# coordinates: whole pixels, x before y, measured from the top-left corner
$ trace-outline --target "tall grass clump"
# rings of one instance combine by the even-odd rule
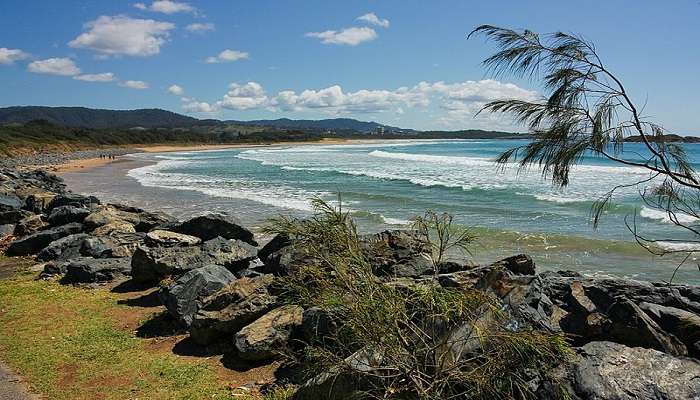
[[[314,200],[315,215],[308,219],[281,217],[271,220],[267,232],[287,235],[305,262],[280,281],[286,301],[308,308],[314,308],[324,315],[328,322],[304,344],[304,350],[298,357],[310,375],[328,371],[353,383],[359,398],[434,399],[463,398],[494,399],[534,399],[535,395],[527,383],[566,360],[570,351],[561,335],[529,330],[514,331],[507,328],[508,318],[495,296],[470,288],[444,288],[433,278],[414,280],[382,280],[375,275],[354,223],[347,213],[320,200]],[[452,219],[428,213],[429,220],[417,221],[428,241],[436,236],[426,231],[437,228],[446,232]],[[445,242],[467,245],[466,236],[458,234]],[[444,254],[434,254],[434,259],[441,259]]]

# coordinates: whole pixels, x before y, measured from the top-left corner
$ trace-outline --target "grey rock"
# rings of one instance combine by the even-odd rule
[[[205,241],[220,237],[227,239],[234,239],[242,241],[252,245],[257,246],[253,233],[242,225],[240,221],[230,214],[216,213],[209,213],[192,218],[186,221],[167,225],[163,229],[198,237]]]
[[[189,271],[180,277],[172,284],[160,290],[159,295],[163,303],[173,317],[185,327],[190,327],[194,315],[198,310],[202,299],[216,292],[237,278],[224,267],[216,265],[211,265]]]
[[[128,276],[130,273],[130,263],[128,259],[122,258],[92,259],[94,258],[79,258],[67,262],[65,266],[65,275],[62,282],[67,283],[93,283],[108,282],[120,277]]]
[[[700,362],[687,358],[677,358],[652,349],[634,348],[611,342],[592,342],[581,347],[581,358],[574,367],[575,390],[582,399],[591,400],[679,400],[700,399]]]
[[[42,219],[40,215],[32,215],[25,218],[18,222],[15,228],[14,235],[18,237],[23,237],[35,233],[40,230],[47,226],[47,223]]]
[[[193,246],[201,243],[201,239],[197,237],[189,235],[163,230],[156,229],[151,231],[146,234],[146,244],[152,247],[156,247],[160,246],[164,247],[183,246]]]
[[[139,247],[134,253],[132,260],[133,277],[138,282],[156,282],[166,276],[173,275],[180,275],[190,270],[209,265],[221,265],[232,271],[244,269],[257,255],[257,251],[253,246],[238,240],[227,240],[220,238],[216,238],[203,243],[201,246],[176,247]]]
[[[5,236],[13,235],[15,230],[15,225],[13,224],[3,224],[1,225],[0,226],[0,238],[7,237]]]
[[[24,204],[19,197],[14,194],[10,193],[0,193],[0,211],[4,212],[9,211],[21,209]]]
[[[50,202],[47,208],[47,211],[51,211],[55,208],[63,206],[86,207],[100,204],[100,200],[93,196],[85,196],[78,194],[70,193],[65,194],[60,194],[54,197]]]
[[[138,213],[138,221],[135,225],[136,232],[148,232],[158,227],[167,225],[176,221],[175,218],[165,213],[159,212],[149,212],[143,211]]]
[[[246,326],[236,333],[234,342],[240,358],[253,361],[270,359],[276,356],[287,347],[287,343],[292,334],[293,330],[302,325],[302,316],[303,310],[300,306],[288,305],[273,310]]]
[[[80,207],[80,208],[68,205],[64,206],[60,206],[53,209],[52,210],[48,218],[48,221],[51,226],[56,226],[63,225],[68,223],[77,222],[82,222],[90,213],[89,209]]]
[[[50,261],[54,260],[59,261],[66,261],[72,258],[80,257],[81,255],[80,251],[83,241],[90,236],[83,233],[78,233],[61,238],[52,242],[37,254],[37,259],[40,261]]]
[[[270,255],[278,251],[284,247],[291,245],[291,241],[287,235],[283,234],[279,234],[275,236],[258,251],[258,256],[264,263]]]
[[[697,347],[700,340],[700,316],[691,312],[672,307],[663,306],[649,303],[642,303],[638,306],[643,310],[664,330],[672,334],[684,343],[692,356],[696,357],[700,356],[700,348]]]
[[[337,330],[337,326],[327,313],[318,307],[314,307],[304,310],[302,317],[302,324],[299,330],[299,332],[301,339],[308,343],[318,341],[322,341],[327,338],[331,337],[333,333]]]
[[[270,274],[252,278],[244,277],[233,281],[220,290],[202,300],[199,310],[194,315],[190,330],[191,337],[199,344],[207,345],[224,338],[230,338],[242,328],[263,315],[274,307],[277,303],[277,298],[269,293],[268,286],[273,282],[273,278]]]
[[[495,266],[502,266],[512,272],[516,274],[525,275],[534,275],[536,269],[535,264],[531,257],[527,255],[523,254],[512,256],[498,261],[493,264]]]
[[[27,217],[33,215],[27,211],[18,209],[11,210],[0,212],[0,225],[11,224],[16,224],[21,220]]]
[[[408,230],[388,230],[372,235],[364,235],[360,237],[360,241],[361,247],[367,258],[371,261],[373,269],[378,276],[396,276],[396,269],[392,267],[398,264],[403,266],[398,270],[405,272],[422,268],[425,263],[422,259],[425,254],[430,254],[430,247],[428,243],[424,241],[416,231]]]
[[[83,230],[83,225],[79,223],[72,223],[38,232],[21,239],[15,241],[11,243],[6,252],[9,256],[24,256],[37,253],[52,242],[66,236],[82,232]]]

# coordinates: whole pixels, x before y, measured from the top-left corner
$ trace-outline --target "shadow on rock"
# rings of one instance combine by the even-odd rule
[[[136,331],[136,336],[142,338],[168,337],[186,333],[186,329],[182,327],[173,319],[171,315],[166,312],[162,312],[153,316],[153,317],[141,325]]]
[[[245,360],[239,357],[238,353],[234,350],[235,351],[225,352],[221,361],[222,365],[226,368],[239,372],[244,372],[269,364],[271,360],[261,360],[257,361]]]

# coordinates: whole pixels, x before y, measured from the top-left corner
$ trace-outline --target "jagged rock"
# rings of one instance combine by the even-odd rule
[[[269,293],[268,286],[273,283],[273,278],[270,274],[252,278],[244,277],[233,281],[220,290],[202,300],[198,312],[194,314],[190,329],[191,336],[195,342],[206,345],[223,338],[230,337],[242,328],[263,315],[274,307],[277,302],[277,298]]]
[[[535,264],[531,257],[527,255],[523,254],[518,255],[512,256],[501,260],[494,263],[493,266],[502,266],[512,272],[516,274],[523,275],[535,275]]]
[[[112,257],[131,257],[139,246],[143,246],[145,239],[145,234],[139,232],[135,233],[115,232],[110,233],[108,236],[100,238],[111,247]]]
[[[37,253],[52,242],[61,238],[74,234],[79,233],[83,231],[83,225],[79,223],[72,223],[38,232],[18,240],[11,243],[6,252],[9,256],[23,256]]]
[[[37,190],[36,192],[29,195],[26,197],[24,208],[29,211],[38,214],[42,213],[48,210],[52,200],[56,197],[56,193],[51,192],[47,191]]]
[[[180,275],[187,271],[209,265],[221,265],[232,271],[244,269],[257,255],[257,251],[253,246],[238,240],[227,240],[220,238],[216,238],[203,243],[201,246],[173,247],[139,247],[134,253],[132,260],[133,279],[140,282],[156,282],[168,275]]]
[[[23,219],[33,215],[25,210],[16,209],[0,212],[0,225],[16,224]]]
[[[684,400],[700,398],[700,363],[694,359],[673,357],[655,350],[639,348],[632,348],[612,342],[591,342],[581,348],[581,358],[574,366],[575,391],[583,400],[635,400],[639,399],[658,400]]]
[[[696,314],[676,308],[643,302],[638,306],[644,311],[664,330],[672,334],[684,343],[688,349],[690,354],[697,358],[700,354],[700,317]]]
[[[96,236],[105,236],[110,235],[117,232],[122,233],[136,233],[134,226],[130,223],[123,221],[115,220],[107,224],[101,226],[93,230],[92,234]]]
[[[422,239],[416,231],[404,230],[387,230],[377,234],[371,235],[364,235],[360,237],[361,248],[372,264],[373,269],[378,276],[397,276],[394,272],[393,266],[399,264],[404,264],[404,268],[399,268],[400,271],[407,271],[421,269],[425,263],[422,256],[430,253],[430,245]],[[432,267],[428,273],[432,273]]]
[[[100,200],[93,196],[85,196],[77,194],[71,193],[66,194],[60,194],[54,197],[46,208],[47,211],[51,211],[55,208],[63,206],[88,207],[100,204]]]
[[[48,218],[48,221],[51,226],[56,226],[63,225],[68,223],[77,222],[82,222],[90,214],[90,210],[84,208],[80,208],[68,205],[54,208],[51,212]]]
[[[243,226],[239,220],[230,214],[218,213],[209,213],[192,218],[186,221],[170,224],[163,228],[172,231],[198,237],[205,241],[218,237],[229,239],[234,239],[242,241],[257,247],[253,233]]]
[[[628,346],[650,348],[662,351],[669,354],[678,356],[687,354],[687,348],[674,336],[666,332],[634,303],[625,297],[619,297],[606,313],[610,321],[610,326],[604,333],[612,341],[624,344]]]
[[[0,238],[1,238],[12,235],[14,233],[15,229],[15,225],[13,224],[3,224],[1,225],[0,226]]]
[[[299,247],[298,247],[293,244],[282,248],[269,254],[264,261],[265,265],[263,272],[277,276],[286,276],[291,274],[300,267],[306,264],[310,260]]]
[[[283,248],[292,244],[291,240],[289,238],[286,234],[279,234],[275,236],[258,251],[258,256],[264,263],[271,254],[276,252]]]
[[[177,233],[169,231],[156,229],[147,233],[146,236],[146,244],[152,247],[156,247],[160,246],[164,247],[183,246],[193,246],[201,243],[201,239],[197,237],[189,235]]]
[[[15,228],[14,235],[18,237],[26,236],[37,232],[47,226],[47,223],[43,221],[40,215],[32,215],[25,218],[18,222]]]
[[[103,206],[93,212],[85,218],[84,223],[89,230],[94,230],[106,225],[115,224],[129,224],[133,226],[141,221],[137,214],[119,210],[110,205],[106,206]]]
[[[12,193],[0,193],[0,212],[4,212],[8,211],[17,210],[22,208],[23,204],[19,197]]]
[[[264,360],[273,358],[286,348],[289,339],[293,330],[302,324],[302,316],[303,310],[300,306],[291,305],[278,308],[271,311],[240,330],[235,336],[235,345],[240,358],[248,360]]]
[[[122,258],[108,258],[104,259],[80,258],[66,262],[65,269],[65,275],[63,279],[63,283],[91,283],[108,282],[120,277],[126,276],[130,274],[130,263],[128,259]]]
[[[37,254],[37,259],[40,261],[50,261],[54,260],[59,261],[66,261],[72,258],[80,257],[81,255],[80,251],[83,241],[90,236],[83,233],[78,233],[61,238],[52,242]]]
[[[96,258],[106,258],[113,257],[114,255],[113,251],[116,246],[114,242],[108,238],[92,237],[86,237],[81,243],[79,251],[81,255]]]
[[[329,337],[336,331],[337,327],[335,323],[325,311],[317,307],[314,307],[304,310],[302,317],[302,324],[299,330],[299,332],[301,339],[308,343]]]
[[[224,267],[216,265],[211,265],[189,271],[180,277],[172,284],[161,289],[159,293],[161,300],[172,316],[185,327],[190,327],[194,314],[198,311],[201,299],[216,292],[237,278]]]
[[[138,213],[138,221],[135,225],[136,232],[148,232],[158,227],[167,225],[176,221],[175,218],[165,213],[159,212],[150,212],[142,211]]]

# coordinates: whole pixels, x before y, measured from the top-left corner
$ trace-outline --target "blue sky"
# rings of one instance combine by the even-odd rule
[[[700,4],[697,0],[653,1],[330,1],[254,0],[169,1],[63,0],[59,1],[3,0],[0,36],[0,106],[23,105],[69,105],[117,109],[158,107],[202,118],[243,119],[274,118],[324,118],[342,116],[419,129],[512,128],[507,120],[490,116],[474,118],[474,113],[485,100],[503,97],[532,98],[541,92],[536,82],[513,79],[490,80],[480,64],[494,49],[480,38],[466,41],[466,35],[473,27],[485,23],[514,28],[526,28],[544,33],[559,30],[580,34],[595,42],[608,67],[622,77],[636,101],[646,104],[645,113],[674,132],[699,135],[700,65]]]

